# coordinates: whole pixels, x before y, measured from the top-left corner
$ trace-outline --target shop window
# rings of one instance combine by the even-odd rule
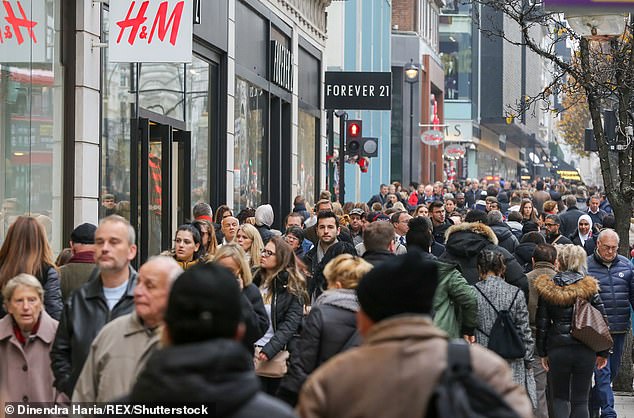
[[[445,71],[445,99],[450,100],[469,100],[471,96],[472,63],[471,48],[471,19],[467,17],[454,17],[450,26],[442,25],[441,29],[439,49],[442,61]]]
[[[264,170],[266,127],[265,122],[268,117],[268,93],[243,79],[236,78],[235,99],[234,114],[235,112],[234,161],[234,214],[246,207],[254,208],[262,203],[262,193],[266,185],[266,174]]]
[[[185,120],[184,109],[184,95],[185,73],[183,64],[169,63],[142,63],[140,66],[139,89],[139,106],[150,111],[176,119]]]
[[[192,205],[199,202],[210,202],[210,143],[212,130],[210,126],[211,121],[210,114],[210,69],[216,67],[194,56],[191,66],[187,65],[186,71],[187,77],[186,99],[187,117],[187,128],[191,133],[191,201]]]
[[[311,204],[315,202],[315,176],[318,172],[315,167],[316,153],[316,139],[318,134],[317,127],[317,118],[307,113],[299,110],[299,123],[297,149],[297,168],[298,194],[304,196],[305,200]]]
[[[0,203],[0,242],[3,241],[9,227],[17,216],[27,214],[37,216],[45,226],[49,241],[56,252],[61,250],[66,240],[61,236],[62,224],[62,201],[61,196],[63,173],[63,71],[60,64],[61,38],[56,35],[61,29],[60,0],[43,0],[32,4],[28,11],[30,18],[39,24],[30,36],[25,29],[15,28],[20,31],[24,41],[18,44],[16,36],[5,36],[0,45]],[[0,20],[4,21],[4,7],[0,13]]]
[[[99,216],[103,217],[113,214],[118,214],[130,220],[130,193],[131,161],[130,157],[131,143],[131,121],[135,99],[134,82],[136,65],[127,63],[111,63],[108,59],[108,48],[103,48],[102,53],[102,69],[101,73],[102,97],[101,156],[101,187]],[[102,19],[102,42],[108,42],[109,31],[107,10],[104,10],[104,19]]]

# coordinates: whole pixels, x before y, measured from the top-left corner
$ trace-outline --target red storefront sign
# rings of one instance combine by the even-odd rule
[[[110,19],[109,62],[192,62],[193,5],[191,0],[110,0]]]
[[[44,2],[33,0],[0,0],[0,62],[11,62],[15,63],[30,62],[46,62],[46,46],[47,38],[46,34],[47,24],[46,8]]]

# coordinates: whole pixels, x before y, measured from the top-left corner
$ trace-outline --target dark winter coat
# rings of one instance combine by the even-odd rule
[[[268,242],[274,235],[270,228],[266,225],[257,225],[256,228],[258,231],[261,237],[264,244],[268,243]]]
[[[303,312],[303,303],[298,296],[291,293],[287,290],[288,282],[288,272],[282,271],[272,280],[271,289],[273,293],[271,301],[271,319],[274,335],[268,343],[262,347],[262,351],[270,359],[286,347],[290,352],[290,347],[287,347],[298,330],[301,324]],[[254,277],[253,282],[256,286],[260,287],[263,280],[263,273],[260,269]]]
[[[497,224],[489,225],[495,234],[498,239],[498,245],[504,248],[512,254],[516,248],[519,244],[518,240],[507,225],[503,223],[499,223]]]
[[[525,242],[518,245],[515,250],[513,254],[516,260],[521,266],[524,272],[526,273],[532,270],[532,259],[535,249],[537,245],[533,242]]]
[[[260,392],[260,383],[253,370],[253,358],[238,342],[224,339],[217,339],[199,343],[170,346],[157,351],[150,357],[145,368],[140,374],[127,401],[134,403],[181,403],[185,400],[191,403],[202,403],[216,409],[210,414],[216,417],[246,418],[255,417],[295,417],[293,411],[280,401]]]
[[[55,378],[55,386],[59,391],[71,396],[75,385],[90,350],[91,343],[105,324],[118,317],[131,313],[134,308],[134,298],[133,293],[137,280],[137,272],[130,266],[128,283],[125,293],[110,311],[103,292],[103,285],[99,275],[99,270],[95,269],[89,281],[72,293],[70,298],[66,301],[53,346],[51,350],[51,365]]]
[[[367,251],[363,254],[362,258],[366,261],[375,266],[394,257],[396,255],[386,249],[385,251]]]
[[[584,245],[581,245],[581,240],[578,234],[577,229],[570,237],[572,244],[577,245],[583,247],[589,257],[590,256],[595,253],[596,245],[595,237],[591,236],[590,238],[585,241]]]
[[[580,216],[584,214],[584,212],[580,210],[575,206],[572,206],[563,213],[559,215],[561,223],[560,229],[560,233],[565,236],[569,236],[577,229],[578,225],[578,220]]]
[[[445,244],[445,234],[448,229],[452,226],[453,226],[453,221],[450,219],[446,219],[443,224],[438,225],[434,225],[432,233],[435,241],[441,244]]]
[[[498,252],[502,254],[504,258],[506,266],[505,279],[508,283],[521,288],[528,300],[528,283],[522,267],[508,251],[498,245],[498,240],[491,228],[481,223],[476,222],[474,223],[463,223],[459,225],[455,225],[448,229],[446,236],[447,238],[445,252],[438,260],[460,265],[460,270],[469,284],[474,284],[478,282],[480,278],[477,270],[477,256],[483,250],[488,250]]]
[[[564,245],[569,244],[573,244],[573,243],[570,239],[563,235],[559,234],[556,238],[552,238],[547,235],[546,236],[546,242],[549,244],[553,244],[553,245],[557,244]]]
[[[242,340],[244,346],[252,353],[254,352],[254,343],[264,335],[268,329],[269,325],[269,320],[262,298],[261,294],[257,286],[253,283],[244,288],[242,292],[242,301],[243,319],[246,328],[244,336]]]
[[[445,250],[445,246],[435,241],[433,241],[431,247],[431,254],[437,257],[439,257],[443,254]]]
[[[37,278],[44,290],[44,308],[49,315],[55,320],[59,321],[61,317],[63,308],[63,303],[60,285],[59,273],[53,266],[47,265],[42,266],[42,273]],[[2,296],[0,294],[0,318],[4,317],[7,313],[4,308]]]
[[[536,346],[539,357],[547,357],[550,349],[563,346],[583,344],[570,335],[575,303],[577,298],[586,299],[605,316],[605,309],[599,293],[599,284],[594,277],[568,272],[556,274],[553,279],[548,275],[542,275],[535,280],[534,285],[539,297],[536,319]],[[597,353],[607,358],[608,351]],[[563,285],[556,284],[556,280]]]
[[[280,388],[279,395],[293,406],[296,402],[298,394],[305,380],[319,366],[335,355],[350,348],[358,346],[362,340],[356,328],[356,313],[360,309],[354,289],[334,289],[326,291],[317,299],[305,321],[297,345],[296,355],[292,356],[289,371],[282,381]]]
[[[339,241],[329,247],[321,261],[317,262],[317,243],[304,257],[303,262],[312,274],[312,276],[308,280],[307,290],[311,301],[315,301],[327,287],[326,279],[323,275],[323,270],[328,263],[337,256],[343,254],[349,254],[354,256],[358,256],[356,249],[350,242],[343,241]]]
[[[594,277],[599,281],[601,298],[604,304],[610,327],[611,333],[623,333],[628,331],[630,327],[630,306],[634,307],[634,282],[633,265],[624,257],[618,254],[609,267],[596,253],[588,257],[588,274]]]

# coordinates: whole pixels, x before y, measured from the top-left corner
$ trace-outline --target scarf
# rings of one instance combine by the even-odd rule
[[[21,345],[25,345],[26,342],[28,337],[36,335],[39,328],[40,323],[41,315],[40,316],[33,327],[31,331],[28,335],[25,336],[22,332],[17,323],[13,317],[13,331],[16,338]]]
[[[585,247],[585,241],[591,237],[592,235],[592,230],[593,222],[589,215],[585,214],[584,214],[579,217],[578,222],[578,235],[581,241],[581,245]],[[589,224],[590,225],[589,229],[588,234],[582,235],[580,231],[579,230],[579,224],[581,220],[586,220]]]
[[[76,263],[93,264],[95,263],[94,256],[94,251],[84,251],[73,254],[68,263]]]

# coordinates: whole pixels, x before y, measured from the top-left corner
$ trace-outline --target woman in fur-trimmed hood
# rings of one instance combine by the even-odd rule
[[[603,368],[607,362],[608,351],[597,353],[570,335],[574,306],[577,298],[586,299],[605,316],[605,310],[599,294],[599,285],[596,279],[586,274],[587,268],[586,254],[583,248],[575,245],[563,245],[558,251],[559,272],[551,279],[548,275],[539,276],[534,282],[539,298],[536,319],[537,332],[536,339],[536,347],[545,369],[551,372],[553,392],[553,405],[555,416],[588,417],[588,399],[594,367]]]
[[[527,299],[528,296],[528,283],[522,267],[507,250],[499,246],[497,237],[490,227],[480,222],[468,222],[452,226],[446,231],[445,252],[438,258],[441,261],[460,265],[460,270],[469,284],[473,285],[479,281],[479,274],[477,268],[477,256],[483,250],[494,251],[502,254],[506,267],[504,278],[506,282],[522,289]]]

